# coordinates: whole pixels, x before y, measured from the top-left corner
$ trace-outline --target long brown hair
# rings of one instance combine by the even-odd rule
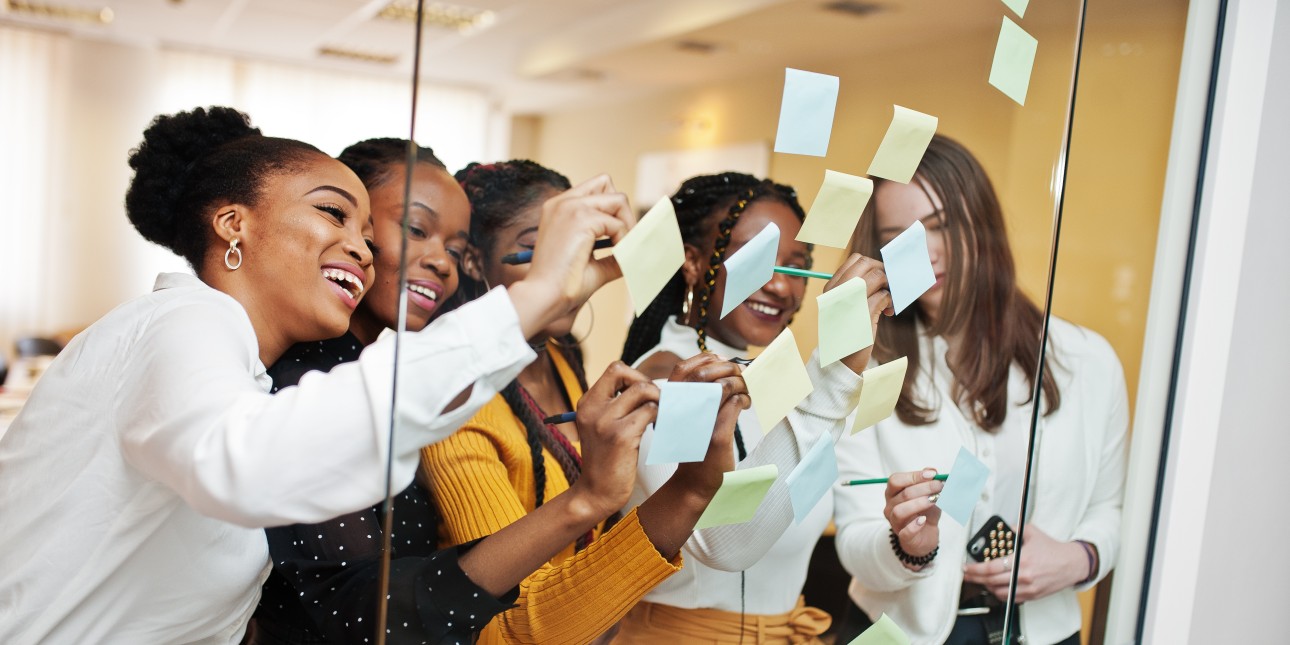
[[[940,314],[935,324],[923,317],[918,307],[910,307],[897,316],[881,323],[873,354],[882,364],[905,355],[910,363],[896,408],[897,417],[907,425],[927,425],[936,419],[932,402],[917,400],[913,386],[918,373],[920,346],[916,323],[923,324],[930,335],[960,335],[965,341],[947,361],[953,377],[952,399],[982,428],[994,432],[1007,416],[1009,370],[1014,363],[1023,369],[1033,392],[1034,368],[1038,362],[1043,313],[1017,286],[1015,265],[1007,240],[1001,208],[991,182],[978,161],[964,146],[949,138],[937,134],[927,149],[913,181],[942,204],[943,230],[949,261]],[[880,245],[875,199],[870,201],[850,246],[852,251],[877,258]],[[1049,350],[1041,386],[1046,416],[1060,408],[1060,391],[1050,368],[1058,363]],[[875,192],[886,181],[875,178]]]

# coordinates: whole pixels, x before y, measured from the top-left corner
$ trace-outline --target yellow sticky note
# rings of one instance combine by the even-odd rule
[[[741,470],[729,471],[723,474],[723,483],[695,525],[695,529],[747,522],[753,517],[778,475],[778,467],[774,464],[767,464],[760,466]]]
[[[851,432],[853,434],[874,425],[890,416],[893,412],[901,391],[907,369],[908,361],[906,357],[901,357],[893,361],[864,371],[860,398]]]
[[[1005,15],[1004,15],[988,82],[1021,105],[1024,105],[1031,76],[1037,48],[1037,40]]]
[[[863,211],[873,192],[873,182],[869,178],[851,175],[826,169],[824,181],[796,238],[799,241],[838,248],[847,248]]]
[[[911,180],[937,128],[939,118],[896,105],[894,109],[893,119],[868,170],[869,175],[905,183]]]
[[[683,242],[673,206],[669,197],[662,197],[613,248],[613,254],[622,270],[637,316],[641,315],[666,284],[681,267],[685,260]]]
[[[911,640],[895,622],[884,613],[877,621],[848,645],[911,645]]]
[[[786,328],[742,373],[751,399],[754,411],[764,431],[768,432],[800,402],[813,391],[813,385],[802,361],[792,331]]]
[[[819,357],[821,367],[873,345],[872,319],[867,300],[867,284],[863,279],[855,277],[817,297],[818,313]]]

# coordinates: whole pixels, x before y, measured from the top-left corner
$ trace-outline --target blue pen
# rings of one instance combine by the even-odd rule
[[[542,420],[544,424],[561,424],[575,421],[576,417],[576,412],[568,412],[548,417]]]
[[[533,251],[529,250],[510,254],[503,256],[500,261],[503,264],[516,265],[529,263],[532,261]],[[611,239],[602,239],[596,241],[593,246],[594,249],[601,249],[610,248],[614,245]]]

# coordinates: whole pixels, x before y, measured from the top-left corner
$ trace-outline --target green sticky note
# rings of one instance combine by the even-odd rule
[[[911,645],[911,640],[896,623],[884,613],[874,624],[848,645]]]
[[[776,464],[767,464],[758,467],[725,472],[721,486],[695,525],[695,530],[717,526],[742,523],[751,520],[779,474]]]
[[[1020,105],[1024,105],[1031,76],[1037,48],[1037,40],[1010,19],[1004,16],[989,79],[989,83],[1011,98]]]
[[[893,361],[864,371],[860,398],[851,432],[853,434],[874,425],[890,416],[893,412],[901,391],[908,364],[907,357],[901,357]]]
[[[907,184],[912,178],[937,128],[938,118],[896,105],[894,109],[893,119],[868,170],[867,174]]]
[[[666,284],[681,267],[685,259],[682,239],[672,202],[669,197],[662,197],[613,248],[613,254],[622,270],[637,316],[641,315]]]
[[[866,281],[857,277],[851,279],[817,297],[818,312],[819,359],[821,367],[873,345],[872,317],[868,307]]]
[[[1029,0],[1002,0],[1005,5],[1015,13],[1019,18],[1023,17],[1028,5]]]
[[[799,241],[838,248],[847,248],[863,211],[873,192],[873,181],[867,178],[826,170],[824,181],[796,238]]]
[[[786,328],[742,373],[756,415],[764,432],[768,432],[800,402],[813,391],[813,385],[798,352],[796,342],[791,330]]]

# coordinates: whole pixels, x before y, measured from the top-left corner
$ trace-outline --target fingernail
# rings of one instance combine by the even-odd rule
[[[925,525],[926,521],[926,516],[919,516],[916,520],[916,524],[920,526],[921,526]]]
[[[924,479],[933,479],[937,473],[934,469],[925,469],[922,473]]]
[[[930,503],[935,504],[939,498],[939,494],[934,494],[928,497],[928,499]]]

